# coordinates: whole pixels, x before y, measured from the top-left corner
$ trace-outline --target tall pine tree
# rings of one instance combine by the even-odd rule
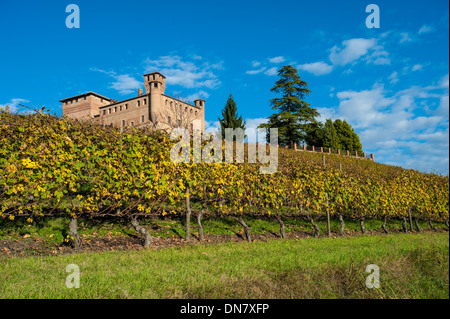
[[[242,116],[238,117],[236,104],[233,98],[232,94],[230,94],[223,110],[222,111],[222,119],[218,118],[221,128],[222,138],[225,138],[225,129],[230,128],[234,129],[237,128],[241,128],[245,131],[245,122],[242,118]]]
[[[297,69],[290,65],[282,67],[278,72],[279,79],[271,90],[273,92],[282,94],[282,98],[275,98],[270,100],[273,109],[279,111],[268,118],[268,123],[263,123],[258,127],[267,129],[274,128],[278,128],[278,132],[279,144],[283,146],[289,146],[293,148],[294,143],[299,143],[305,140],[307,125],[313,121],[315,117],[320,115],[317,111],[304,101],[305,96],[309,95],[308,83],[300,79]]]

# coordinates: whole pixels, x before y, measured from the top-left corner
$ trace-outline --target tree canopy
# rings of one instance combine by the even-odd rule
[[[311,92],[308,88],[308,83],[302,80],[298,74],[297,69],[290,65],[282,66],[278,73],[279,79],[270,91],[281,94],[281,97],[270,99],[273,110],[279,111],[271,115],[268,119],[268,123],[263,123],[258,127],[267,129],[274,128],[278,128],[279,145],[283,146],[288,146],[293,147],[293,143],[299,143],[305,139],[306,135],[306,128],[308,124],[314,121],[315,117],[320,115],[317,110],[311,107],[304,99]]]
[[[314,121],[307,126],[305,141],[307,145],[313,145],[317,147],[324,147],[328,148],[355,151],[362,154],[362,145],[358,135],[348,123],[344,120],[337,119],[333,122],[331,119],[327,119],[324,124],[320,122]]]

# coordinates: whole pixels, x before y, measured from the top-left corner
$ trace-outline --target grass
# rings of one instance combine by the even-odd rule
[[[69,219],[62,217],[45,217],[36,220],[31,224],[26,222],[26,218],[17,218],[13,221],[5,219],[0,219],[0,239],[19,239],[25,235],[46,240],[51,244],[61,243],[68,234]],[[136,235],[135,231],[128,222],[109,220],[80,219],[78,223],[78,230],[80,234],[84,234],[88,238],[92,236],[99,237],[109,235]],[[148,228],[152,236],[161,237],[185,237],[185,218],[180,216],[174,216],[169,218],[149,218],[141,220],[140,223]],[[205,234],[226,234],[230,235],[243,234],[242,226],[232,217],[206,217],[201,220]],[[279,234],[279,225],[274,219],[266,217],[244,217],[245,222],[251,227],[253,234],[272,233]],[[289,217],[283,217],[286,233],[300,231],[314,233],[311,223],[307,220]],[[360,233],[360,225],[358,220],[345,220],[345,233]],[[368,219],[363,223],[368,232],[381,230],[382,220]],[[387,226],[391,231],[402,231],[401,220],[394,219],[388,221]],[[340,222],[334,218],[330,220],[332,233],[339,234]],[[323,218],[315,222],[319,225],[322,234],[326,233],[326,220]],[[194,235],[198,235],[195,215],[191,221],[191,231]],[[422,230],[430,229],[427,221],[418,221]],[[447,229],[445,224],[435,222],[434,226]]]
[[[449,298],[449,232],[438,233],[398,234],[293,240],[271,240],[267,242],[239,243],[228,243],[212,245],[198,245],[160,250],[120,251],[97,253],[83,253],[50,257],[0,258],[0,298]],[[368,289],[365,285],[365,267],[373,263],[380,267],[380,289]],[[65,286],[66,268],[71,263],[80,267],[80,289],[70,289]]]

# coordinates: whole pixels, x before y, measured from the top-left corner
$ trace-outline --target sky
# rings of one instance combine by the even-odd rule
[[[206,100],[205,117],[208,130],[213,130],[229,95],[233,95],[238,111],[246,121],[249,133],[273,113],[269,100],[278,96],[270,90],[278,79],[277,72],[282,65],[291,65],[298,69],[301,79],[307,82],[311,93],[304,100],[321,113],[319,120],[344,118],[358,134],[366,153],[373,153],[377,162],[447,175],[449,171],[449,3],[441,0],[413,1],[285,1],[248,0],[166,1],[102,1],[60,0],[56,1],[0,1],[0,109],[8,106],[20,112],[20,104],[35,108],[46,107],[53,114],[62,115],[60,99],[91,91],[119,101],[136,96],[138,88],[143,88],[143,74],[156,71],[166,76],[166,95],[192,100],[202,98]],[[68,28],[65,21],[72,12],[65,12],[68,4],[76,4],[80,12],[79,28]],[[366,19],[372,12],[365,12],[368,4],[376,4],[379,9],[379,28],[367,28]]]

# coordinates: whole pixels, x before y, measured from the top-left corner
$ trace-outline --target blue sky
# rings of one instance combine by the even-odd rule
[[[158,71],[167,76],[166,94],[191,99],[199,97],[206,99],[206,119],[209,129],[213,129],[229,94],[233,94],[239,111],[246,120],[248,128],[254,128],[272,113],[269,100],[276,96],[269,91],[277,79],[276,70],[283,65],[291,64],[297,68],[302,79],[308,82],[311,93],[305,100],[321,112],[321,118],[346,119],[358,133],[366,152],[375,154],[375,161],[428,172],[434,170],[447,175],[449,162],[449,9],[447,1],[272,1],[215,1],[71,1],[0,1],[0,30],[2,47],[0,51],[0,107],[23,105],[50,108],[52,113],[61,114],[60,99],[91,91],[119,100],[135,96],[138,88],[143,88],[143,73]],[[68,29],[65,24],[67,4],[76,3],[80,9],[80,29]],[[380,7],[380,28],[367,29],[365,8],[372,2]]]

